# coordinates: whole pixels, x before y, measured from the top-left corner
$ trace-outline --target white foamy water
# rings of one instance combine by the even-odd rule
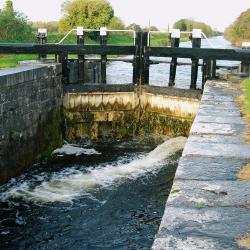
[[[82,195],[87,194],[100,188],[108,188],[119,184],[127,179],[135,179],[146,174],[147,172],[156,173],[160,168],[168,162],[167,158],[183,148],[186,142],[186,137],[178,137],[169,140],[160,145],[146,155],[136,159],[134,159],[127,163],[120,161],[118,161],[112,164],[101,165],[94,168],[89,168],[84,171],[72,169],[65,170],[59,173],[54,174],[48,181],[44,181],[40,184],[34,187],[34,183],[25,182],[14,185],[6,191],[1,194],[0,199],[6,201],[15,198],[21,198],[24,200],[39,203],[67,202],[71,202],[76,198]]]
[[[73,155],[77,156],[84,155],[96,155],[101,154],[101,153],[92,148],[83,148],[76,145],[70,144],[66,144],[62,146],[63,147],[55,150],[54,150],[52,154],[57,155]]]

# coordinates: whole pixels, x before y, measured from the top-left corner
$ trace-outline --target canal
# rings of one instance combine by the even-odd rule
[[[113,142],[107,145],[89,143],[80,145],[65,145],[62,151],[58,150],[54,158],[50,161],[37,164],[20,176],[11,180],[0,188],[0,239],[1,249],[149,249],[153,242],[154,236],[157,232],[164,211],[166,200],[171,188],[174,175],[186,139],[181,137],[163,140],[157,145],[152,143],[150,139],[142,142],[139,137],[129,142]],[[107,67],[108,83],[130,83],[132,78],[132,67],[129,63],[113,62]],[[150,84],[154,85],[167,86],[169,65],[165,64],[151,66],[150,75]],[[177,71],[176,88],[189,88],[191,66],[179,66]],[[217,47],[225,47],[230,46],[221,36],[210,41]],[[198,88],[201,84],[201,74],[199,74]],[[190,46],[190,43],[181,43],[181,46]]]

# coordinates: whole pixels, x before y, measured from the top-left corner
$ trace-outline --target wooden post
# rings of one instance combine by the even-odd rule
[[[243,73],[245,73],[249,75],[250,77],[250,61],[242,61],[240,67],[240,71]]]
[[[68,62],[68,55],[64,53],[60,53],[62,54],[59,54],[59,63],[63,64],[62,65],[62,80],[63,84],[67,84],[68,82],[68,76],[69,74],[67,62]]]
[[[47,29],[42,28],[40,29],[39,27],[38,32],[37,38],[38,44],[43,45],[47,43]],[[47,55],[46,57],[46,54],[39,54],[38,57],[39,60],[44,59],[46,59]]]
[[[208,70],[208,61],[207,59],[203,59],[202,70],[202,91],[204,90],[204,86],[208,78],[207,76]]]
[[[149,33],[147,32],[143,32],[142,43],[142,44],[141,58],[143,66],[144,64],[143,71],[141,76],[141,80],[142,84],[148,85],[149,83],[149,78],[150,64],[149,60],[150,58],[146,51],[147,51],[146,48],[148,45],[148,39]]]
[[[85,59],[84,55],[80,54],[78,56],[78,83],[84,83],[85,76],[84,75],[84,67]],[[77,44],[80,45],[84,45],[84,32],[83,27],[77,27]]]
[[[143,33],[139,32],[136,32],[135,43],[135,53],[133,63],[133,84],[139,84],[140,80],[139,72],[140,58],[140,50],[141,42],[140,44],[141,38],[141,34]]]
[[[148,32],[136,32],[136,37],[135,41],[136,51],[134,56],[133,69],[133,84],[148,84],[149,82],[149,56],[145,53],[147,45],[148,37]]]
[[[177,65],[177,58],[175,57],[173,57],[170,64],[169,82],[169,86],[174,86],[175,84],[176,71]],[[171,47],[179,47],[180,39],[180,30],[178,29],[172,29],[171,38]]]
[[[216,60],[211,60],[211,79],[215,79],[216,77]]]
[[[194,57],[190,59],[192,60],[191,72],[191,80],[190,89],[196,89],[197,79],[198,75],[198,71],[199,59],[198,59]],[[192,48],[200,48],[201,46],[201,30],[199,29],[193,29],[192,34]]]
[[[101,83],[105,84],[107,83],[106,80],[106,69],[107,59],[107,55],[101,55]],[[107,28],[105,27],[101,27],[100,30],[100,44],[103,45],[107,45]]]

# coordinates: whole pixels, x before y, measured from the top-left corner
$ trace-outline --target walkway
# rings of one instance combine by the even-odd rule
[[[167,203],[160,227],[153,246],[153,250],[166,249],[186,249],[190,250],[195,249],[207,249],[211,250],[230,249],[246,249],[241,247],[237,244],[237,240],[250,233],[250,182],[241,180],[237,177],[237,173],[247,164],[250,162],[250,145],[245,145],[244,134],[246,130],[246,123],[242,120],[239,107],[234,99],[237,94],[237,89],[233,88],[231,84],[227,82],[217,82],[209,81],[206,85],[198,113],[192,126],[189,138],[183,152],[176,174],[173,187]]]

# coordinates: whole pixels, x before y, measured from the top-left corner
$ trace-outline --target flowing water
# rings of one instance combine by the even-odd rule
[[[61,149],[54,151],[57,156],[51,163],[42,163],[32,168],[19,177],[14,178],[0,188],[0,249],[150,249],[158,229],[168,195],[172,185],[172,181],[181,152],[186,142],[186,138],[178,137],[169,140],[156,147],[136,141],[106,145],[66,145]],[[132,66],[127,63],[118,62],[108,64],[108,82],[113,83],[122,83],[131,82],[132,74]],[[151,66],[150,75],[150,83],[162,86],[167,86],[168,73],[169,65],[165,64]],[[176,87],[188,88],[190,79],[190,66],[182,66],[178,68],[176,83]],[[219,45],[229,46],[223,38],[213,38],[212,43]],[[190,46],[190,43],[181,43],[181,46]],[[201,75],[199,71],[198,86],[201,81]]]
[[[81,148],[69,145],[56,152],[58,161],[47,167],[43,166],[35,168],[16,178],[1,187],[0,204],[0,227],[1,249],[149,249],[153,242],[153,238],[157,231],[164,208],[181,151],[187,139],[181,136],[167,141],[153,149],[151,145],[143,145],[135,142],[110,145],[98,145],[93,148]],[[75,156],[62,156],[61,153],[66,152],[73,153],[75,148]]]

